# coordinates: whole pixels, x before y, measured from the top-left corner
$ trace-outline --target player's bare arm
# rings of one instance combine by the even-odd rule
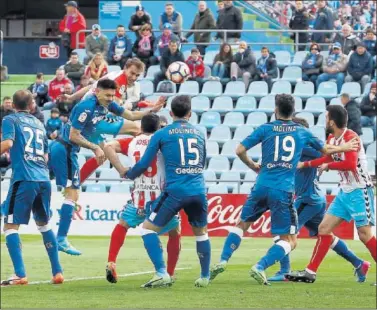
[[[92,88],[92,85],[90,85],[83,88],[71,95],[69,95],[65,94],[61,95],[61,98],[66,101],[71,102],[79,100]]]
[[[13,144],[13,140],[9,139],[7,140],[5,140],[1,142],[1,147],[0,149],[1,155],[8,151],[12,148]]]
[[[236,152],[237,156],[241,159],[241,161],[251,169],[259,174],[260,166],[259,164],[255,162],[247,156],[247,149],[241,144],[237,147]]]
[[[339,153],[356,151],[359,149],[360,145],[360,141],[358,137],[356,137],[346,143],[343,144],[338,146],[327,144],[325,146],[323,150],[322,149],[322,153],[326,155],[330,155],[335,153]]]
[[[119,142],[115,140],[108,143],[106,143],[103,149],[106,156],[114,167],[119,173],[122,178],[128,170],[128,168],[124,167],[121,162],[117,153],[121,153],[121,147]]]
[[[159,97],[159,98],[152,108],[153,109],[142,111],[133,111],[125,110],[122,116],[124,118],[132,121],[141,120],[143,116],[144,116],[149,113],[153,112],[154,113],[160,111],[160,110],[166,103],[166,97]]]

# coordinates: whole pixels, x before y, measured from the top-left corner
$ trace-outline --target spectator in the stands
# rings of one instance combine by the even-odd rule
[[[216,28],[222,30],[243,30],[243,18],[242,13],[239,8],[238,8],[233,5],[233,1],[227,1],[223,1],[224,5],[223,9],[219,11],[218,17],[216,23]],[[239,41],[241,37],[241,32],[228,32],[226,35],[226,42],[230,43],[234,43]],[[225,41],[225,36],[223,31],[219,31],[215,38]]]
[[[365,45],[367,50],[372,56],[376,56],[376,37],[374,32],[372,28],[371,27],[366,30],[366,34],[363,41]]]
[[[63,97],[60,97],[56,102],[56,108],[58,108],[59,112],[64,115],[69,115],[73,108],[76,104],[78,102],[74,101],[74,102],[69,101],[65,101]],[[73,88],[72,84],[68,83],[64,86],[64,88],[63,93],[67,95],[72,95],[73,93]]]
[[[151,66],[157,64],[159,59],[154,55],[155,41],[156,40],[152,32],[152,27],[148,24],[146,24],[141,27],[140,32],[138,39],[134,42],[133,49],[133,53],[145,64],[146,70]]]
[[[303,2],[304,1],[295,1],[296,5],[294,11],[293,9],[293,14],[289,22],[289,28],[293,30],[305,30],[309,29],[309,15],[306,8],[304,7]],[[297,43],[301,44],[309,42],[308,41],[308,33],[299,33],[297,38],[296,33],[295,33],[291,35],[291,36],[297,45]],[[299,45],[298,49],[299,51],[303,51],[307,48],[306,47],[305,45]]]
[[[363,42],[359,42],[357,46],[356,51],[350,56],[348,66],[347,75],[344,82],[359,82],[361,86],[362,92],[369,81],[370,82],[373,70],[374,65],[373,64],[373,59],[369,52],[368,52]]]
[[[205,72],[205,66],[199,50],[200,49],[194,48],[191,50],[191,54],[186,61],[186,63],[188,66],[190,70],[190,80],[197,81],[199,84],[200,87],[203,83],[203,80]]]
[[[31,84],[28,89],[32,94],[34,99],[35,99],[36,103],[39,107],[43,107],[45,103],[50,101],[50,99],[48,95],[48,86],[44,81],[44,77],[43,73],[37,73],[35,83]]]
[[[46,132],[48,139],[55,140],[58,136],[63,124],[60,118],[60,114],[59,109],[55,108],[54,108],[52,109],[51,110],[51,115],[50,119],[47,120],[46,127]]]
[[[344,92],[341,96],[341,102],[347,111],[348,115],[348,121],[347,128],[352,130],[359,135],[362,135],[361,118],[361,113],[360,108],[357,102],[354,100],[350,98],[349,94],[345,93]]]
[[[341,12],[341,16],[342,24],[348,23],[347,24],[351,25],[355,24],[355,18],[352,13],[352,9],[351,5],[347,4],[345,4],[342,9]]]
[[[87,87],[90,83],[90,77],[84,74],[81,78],[80,80],[80,84],[75,88],[75,92],[76,92],[83,88]]]
[[[155,75],[154,82],[155,89],[157,89],[158,83],[163,80],[166,79],[166,73],[168,68],[172,63],[177,61],[184,62],[185,62],[184,56],[183,54],[179,49],[179,42],[177,41],[170,41],[168,50],[164,52],[164,53],[161,58],[160,65],[160,67],[161,71],[156,73]]]
[[[365,30],[369,27],[371,26],[368,24],[364,15],[362,15],[358,17],[358,21],[353,28],[356,31],[363,31],[359,33],[357,33],[357,36],[361,39],[363,39],[365,34]]]
[[[159,58],[161,58],[164,53],[169,49],[169,45],[171,41],[178,42],[178,45],[180,40],[178,36],[172,32],[172,25],[169,23],[167,23],[163,25],[163,30],[161,35],[155,40],[155,44],[154,48]]]
[[[143,25],[148,25],[152,28],[151,18],[149,14],[145,12],[145,8],[141,5],[137,5],[139,6],[136,6],[136,12],[131,17],[128,28],[135,33],[137,39],[139,38],[141,29]]]
[[[85,75],[89,76],[92,81],[96,81],[107,74],[108,72],[108,67],[107,63],[104,58],[102,53],[96,53],[94,57],[89,63],[86,69],[85,74]]]
[[[55,103],[59,96],[63,94],[64,88],[65,85],[69,83],[72,84],[71,80],[65,77],[65,71],[66,70],[58,68],[60,69],[57,69],[55,78],[49,83],[49,87],[48,94],[50,98],[51,102],[44,104],[43,109],[44,110],[49,110],[54,107],[55,107]]]
[[[165,12],[161,14],[159,24],[159,28],[162,32],[165,28],[165,24],[167,23],[171,24],[172,28],[172,32],[176,35],[181,39],[182,35],[181,35],[183,23],[183,18],[181,14],[175,10],[173,2],[167,2],[165,5]]]
[[[314,30],[322,30],[325,32],[316,32],[312,34],[312,41],[318,43],[329,43],[332,36],[332,33],[324,31],[327,30],[333,30],[334,24],[333,13],[331,9],[327,5],[327,1],[323,0],[317,0],[317,4],[318,10],[317,10],[315,19],[314,24]]]
[[[352,50],[353,52],[356,46],[360,41],[357,36],[352,33],[353,32],[352,27],[348,24],[344,24],[342,27],[342,33],[337,33],[334,38],[333,41],[334,43],[337,42],[341,44],[343,54],[348,55],[349,55]]]
[[[317,90],[321,83],[334,79],[336,80],[338,93],[340,94],[343,83],[344,83],[345,75],[347,68],[348,61],[347,56],[342,53],[341,49],[341,45],[338,41],[332,45],[331,53],[324,60],[322,65],[322,69],[323,73],[319,75],[319,76],[316,82]]]
[[[215,29],[216,27],[216,23],[213,15],[211,11],[207,6],[207,3],[204,1],[199,1],[198,7],[200,11],[196,15],[190,30],[202,30],[202,29],[206,30]],[[194,43],[201,43],[205,45],[197,44],[197,48],[202,56],[205,55],[206,49],[211,39],[211,32],[193,32],[189,31],[185,37],[185,42],[194,33]]]
[[[7,66],[5,66],[1,65],[0,72],[0,81],[5,81],[9,79],[8,73],[8,69]]]
[[[314,43],[310,45],[310,51],[307,55],[303,61],[302,66],[302,79],[305,81],[310,81],[314,83],[314,85],[316,85],[316,81],[318,77],[320,74],[323,62],[323,57],[320,53],[320,48],[318,44]]]
[[[276,60],[273,54],[272,55],[267,47],[263,47],[261,50],[261,58],[257,60],[257,70],[254,80],[259,81],[265,81],[268,85],[269,92],[271,91],[272,87],[272,80],[278,77],[278,69]]]
[[[31,105],[30,106],[30,114],[37,118],[38,119],[44,124],[44,115],[41,110],[37,105],[34,99]]]
[[[217,3],[218,12],[224,9],[224,4],[223,0],[219,0]]]
[[[109,41],[107,37],[101,33],[101,29],[100,25],[96,24],[95,23],[92,27],[92,33],[87,36],[86,39],[86,51],[87,57],[85,57],[84,64],[88,64],[91,59],[98,53],[101,53],[104,57],[106,59],[108,53],[109,47]]]
[[[79,12],[77,1],[69,1],[65,4],[67,13],[61,21],[59,25],[59,29],[62,34],[62,42],[67,50],[67,57],[69,58],[71,53],[74,49],[81,48],[85,48],[85,38],[86,22],[85,17]],[[78,35],[78,42],[77,39],[77,33]]]
[[[376,138],[376,127],[377,105],[377,83],[373,82],[371,86],[370,93],[365,95],[362,100],[360,104],[361,113],[362,113],[361,119],[361,123],[362,127],[369,127],[373,129],[375,140]]]
[[[227,43],[223,43],[220,48],[220,52],[215,56],[212,69],[212,77],[215,79],[220,80],[224,78],[229,78],[230,76],[230,67],[233,60],[233,55],[231,46]]]
[[[84,75],[85,71],[85,65],[80,62],[78,54],[76,52],[72,52],[71,55],[70,60],[64,67],[65,72],[67,77],[73,82],[74,86],[75,86],[79,85],[81,77]]]
[[[62,122],[63,125],[67,123],[69,118],[69,115],[65,114],[60,114],[60,117],[59,117]]]
[[[256,59],[254,55],[249,47],[245,41],[240,41],[238,52],[234,56],[233,62],[231,64],[231,79],[234,81],[241,77],[245,84],[246,89],[249,84],[251,79],[256,73]]]
[[[123,69],[125,64],[129,58],[132,58],[132,44],[131,39],[127,36],[125,28],[123,25],[117,25],[117,32],[116,36],[111,40],[109,49],[108,60],[109,65],[119,65]]]
[[[15,113],[15,111],[13,108],[13,102],[11,97],[7,96],[6,95],[3,99],[2,105],[0,107],[0,131],[3,118],[8,115]]]
[[[342,29],[342,24],[340,19],[336,19],[335,21],[334,19],[334,30],[336,30],[341,31]]]

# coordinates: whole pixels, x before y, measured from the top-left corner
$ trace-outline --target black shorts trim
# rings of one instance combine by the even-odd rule
[[[297,210],[297,215],[299,216],[305,208],[307,205],[308,204],[303,203],[302,202]]]
[[[21,181],[18,181],[13,184],[12,191],[9,204],[9,208],[8,215],[12,215],[14,213],[14,209],[15,201],[19,187],[21,183]]]
[[[165,201],[168,197],[169,196],[168,193],[165,192],[165,194],[164,192],[156,207],[154,211],[153,212],[157,214],[161,208]]]

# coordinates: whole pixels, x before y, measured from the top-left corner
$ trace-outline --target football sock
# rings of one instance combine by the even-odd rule
[[[119,224],[117,224],[114,228],[111,237],[108,256],[108,262],[112,262],[116,263],[116,260],[121,247],[123,246],[124,242],[127,232],[127,228]]]
[[[172,275],[173,277],[175,270],[178,261],[181,248],[181,235],[177,235],[175,236],[169,236],[169,237],[167,245],[167,271],[171,277]]]
[[[80,181],[82,185],[96,170],[100,165],[98,163],[95,157],[92,157],[84,163],[84,164],[80,170]]]
[[[210,270],[211,250],[211,246],[209,238],[208,239],[208,234],[204,234],[206,235],[198,236],[196,238],[196,243],[197,253],[200,261],[201,269],[201,277],[204,278],[209,278],[210,274]]]
[[[329,250],[333,241],[333,235],[318,235],[318,237],[316,245],[313,252],[311,260],[308,266],[307,265],[307,269],[313,273],[316,273],[319,267]]]
[[[356,268],[360,267],[364,261],[359,258],[348,248],[346,243],[342,240],[341,240],[337,237],[335,237],[331,247],[338,255],[342,257],[348,261]]]
[[[72,217],[74,213],[75,202],[71,200],[66,199],[63,203],[62,207],[60,211],[60,219],[58,231],[57,235],[58,239],[58,241],[67,237],[68,232],[72,221]]]
[[[280,240],[274,244],[268,251],[267,254],[256,264],[264,270],[273,265],[277,262],[280,261],[291,252],[292,248],[289,242],[282,240]]]
[[[22,255],[22,250],[21,241],[17,230],[11,229],[5,230],[6,242],[9,254],[11,258],[16,276],[20,277],[21,278],[26,277],[26,274],[23,260]]]
[[[290,258],[289,254],[285,255],[280,261],[280,271],[283,273],[289,273],[291,271]]]
[[[226,262],[230,259],[233,254],[235,250],[237,250],[240,245],[243,235],[243,230],[240,228],[236,227],[235,226],[229,234],[224,244],[223,250],[221,256],[221,261],[226,261]]]
[[[144,245],[157,273],[162,275],[167,273],[165,264],[163,256],[163,249],[159,238],[156,232],[151,230],[145,229],[144,228],[142,232],[142,236],[144,243]]]
[[[374,260],[376,261],[377,254],[377,250],[376,237],[374,236],[365,244],[368,249],[370,252]]]
[[[46,250],[48,254],[51,265],[52,273],[54,277],[57,273],[62,273],[62,268],[59,261],[58,249],[57,240],[54,234],[49,225],[44,225],[46,226],[38,226],[38,230],[41,232]]]

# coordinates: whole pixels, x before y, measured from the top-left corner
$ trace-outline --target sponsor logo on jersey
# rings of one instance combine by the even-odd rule
[[[203,168],[178,168],[175,170],[176,174],[182,175],[180,174],[199,174],[203,173]]]
[[[270,163],[265,166],[269,169],[277,168],[278,167],[290,169],[293,169],[293,165],[287,162],[283,162],[281,163]]]
[[[148,139],[137,139],[136,146],[143,145],[141,146],[146,146],[148,145],[150,140]]]

